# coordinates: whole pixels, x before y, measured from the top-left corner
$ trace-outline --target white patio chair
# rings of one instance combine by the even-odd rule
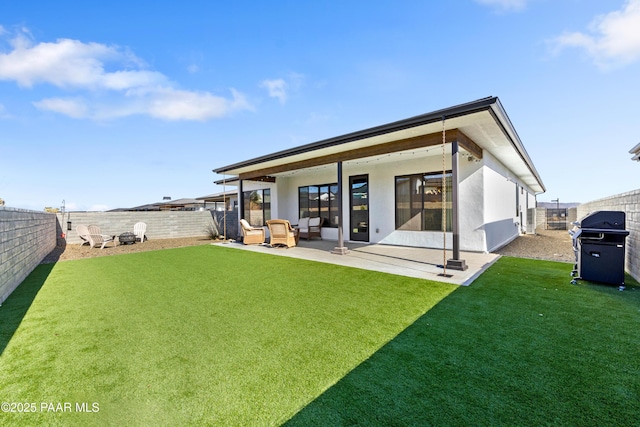
[[[139,239],[141,243],[143,243],[145,238],[146,228],[146,223],[142,222],[139,222],[134,225],[134,233],[136,236],[136,240]]]
[[[76,229],[78,236],[81,240],[81,245],[82,247],[85,243],[89,243],[91,246],[90,240],[89,231],[86,225],[77,225]]]
[[[89,241],[92,248],[98,244],[102,245],[100,249],[104,249],[105,245],[109,242],[113,242],[115,248],[116,246],[115,236],[112,236],[101,234],[101,231],[99,227],[94,225],[88,225],[89,237]]]

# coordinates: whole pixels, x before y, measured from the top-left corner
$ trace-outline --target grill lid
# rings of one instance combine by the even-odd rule
[[[595,229],[600,231],[605,230],[625,230],[625,212],[619,211],[596,211],[586,216],[579,222],[579,226],[583,229]]]

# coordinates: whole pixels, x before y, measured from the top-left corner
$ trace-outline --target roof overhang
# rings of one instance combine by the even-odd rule
[[[640,161],[640,143],[633,148],[629,151],[629,153],[634,155],[632,158],[632,160],[636,161]]]
[[[525,149],[519,137],[497,97],[490,97],[403,120],[285,150],[222,167],[212,170],[218,174],[235,176],[241,179],[262,179],[266,176],[275,176],[284,172],[344,161],[354,160],[434,146],[442,143],[442,130],[444,117],[447,143],[456,139],[464,150],[476,157],[482,157],[483,150],[488,152],[506,166],[519,179],[536,193],[544,192],[545,188],[539,175]]]

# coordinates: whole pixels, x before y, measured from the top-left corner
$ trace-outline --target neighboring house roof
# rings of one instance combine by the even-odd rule
[[[167,200],[160,202],[132,207],[133,208],[120,209],[118,210],[127,211],[148,211],[171,210],[178,210],[187,208],[187,210],[199,208],[203,206],[203,201],[197,199],[184,198],[180,199],[172,200]]]
[[[230,190],[232,191],[221,192],[195,198],[198,200],[201,200],[207,202],[223,202],[225,198],[226,199],[228,200],[232,197],[237,197],[237,190]]]
[[[640,143],[633,148],[629,151],[629,153],[634,155],[632,158],[632,160],[636,161],[640,161]]]
[[[442,133],[442,120],[444,116],[447,131],[459,130],[451,133],[470,139],[467,145],[478,147],[490,153],[511,170],[516,176],[537,193],[547,191],[541,179],[511,122],[497,97],[489,97],[383,125],[300,146],[214,169],[213,172],[226,175],[235,175],[242,179],[253,179],[260,178],[260,172],[270,172],[269,175],[318,165],[358,159],[358,154],[362,149],[379,146],[387,150],[394,150],[388,144],[430,138],[426,146],[436,144],[438,135]]]

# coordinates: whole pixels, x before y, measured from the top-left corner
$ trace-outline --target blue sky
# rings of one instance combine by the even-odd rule
[[[488,96],[499,96],[548,190],[538,201],[584,202],[640,188],[640,163],[631,161],[628,151],[640,141],[640,0],[565,0],[339,1],[233,1],[84,2],[61,0],[54,2],[1,2],[0,7],[0,195],[10,207],[40,210],[47,206],[60,207],[63,199],[70,210],[102,210],[140,205],[170,198],[197,197],[221,191],[211,169],[272,152],[417,115]]]

